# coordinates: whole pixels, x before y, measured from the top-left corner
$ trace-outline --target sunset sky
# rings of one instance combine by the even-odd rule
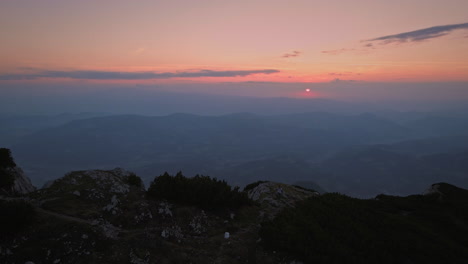
[[[468,89],[468,1],[464,0],[367,0],[347,1],[341,0],[311,1],[239,0],[235,1],[181,0],[160,1],[98,0],[1,0],[0,5],[0,87],[22,83],[56,83],[141,84],[190,85],[203,83],[262,82],[286,84],[314,84],[350,81],[368,83],[456,83]],[[296,96],[296,90],[277,95]]]

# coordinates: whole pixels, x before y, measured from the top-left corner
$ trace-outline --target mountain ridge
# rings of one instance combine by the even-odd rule
[[[142,183],[135,174],[118,168],[109,171],[98,170],[78,171],[72,172],[55,181],[47,187],[21,197],[0,199],[0,205],[17,200],[24,200],[32,204],[36,215],[33,222],[22,228],[16,233],[7,235],[0,239],[0,259],[5,263],[31,262],[36,263],[54,262],[61,263],[174,263],[190,261],[194,263],[220,262],[227,263],[296,263],[301,260],[308,264],[308,256],[270,242],[272,229],[271,223],[278,221],[284,224],[284,217],[302,208],[303,204],[315,203],[338,194],[322,194],[300,187],[272,182],[256,182],[246,187],[244,191],[255,203],[238,209],[204,210],[195,205],[188,206],[163,199],[152,200],[147,198]],[[437,219],[447,213],[459,213],[452,211],[451,206],[466,208],[468,200],[468,191],[445,183],[435,183],[422,195],[399,197],[380,195],[373,200],[361,200],[354,198],[340,198],[336,201],[351,199],[356,202],[375,206],[375,210],[400,215],[400,211],[406,215],[413,210],[418,211],[414,206],[421,203],[428,208],[438,208]],[[453,246],[457,253],[450,259],[455,260],[464,255],[459,251],[460,247],[468,247],[456,238]],[[334,197],[326,210],[335,210]],[[286,223],[291,224],[300,219],[289,217]],[[14,241],[11,248],[8,243],[11,238]],[[293,237],[284,239],[297,239],[296,244],[302,240]],[[385,257],[377,252],[375,258]],[[325,263],[321,257],[317,263]],[[448,206],[441,211],[440,206]],[[394,212],[393,206],[400,209]],[[328,218],[332,224],[336,221]],[[401,208],[404,203],[407,209]],[[453,239],[446,235],[446,239]],[[417,253],[414,258],[420,257]],[[362,261],[361,257],[356,259]]]

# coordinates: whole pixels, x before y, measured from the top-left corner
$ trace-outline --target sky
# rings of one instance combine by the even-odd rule
[[[337,0],[318,1],[208,0],[133,1],[127,0],[0,0],[0,94],[15,93],[16,86],[44,87],[48,85],[79,88],[84,87],[141,87],[181,92],[199,92],[229,94],[247,96],[279,96],[313,98],[379,100],[387,98],[414,99],[418,97],[445,100],[468,99],[468,0],[357,0],[353,1]]]

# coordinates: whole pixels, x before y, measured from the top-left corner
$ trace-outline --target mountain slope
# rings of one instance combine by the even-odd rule
[[[35,209],[36,216],[29,226],[13,234],[0,234],[0,263],[25,263],[29,261],[36,263],[202,263],[278,263],[282,261],[278,256],[271,255],[257,242],[259,225],[267,215],[274,215],[284,207],[294,205],[294,201],[300,200],[315,194],[310,191],[277,183],[269,183],[271,190],[252,189],[261,195],[263,201],[268,198],[270,202],[254,204],[235,209],[227,207],[214,210],[202,209],[196,205],[191,206],[162,199],[148,199],[145,191],[135,175],[121,169],[114,170],[74,171],[55,181],[45,188],[28,195],[26,200],[30,201]],[[277,186],[283,186],[284,192],[280,198],[276,194]],[[269,204],[276,201],[274,208]],[[224,238],[228,231],[230,238]]]
[[[224,207],[213,209],[202,209],[203,205],[181,203],[148,196],[138,176],[121,169],[112,170],[75,171],[53,182],[47,187],[23,197],[0,199],[0,212],[8,217],[13,217],[7,212],[14,208],[21,209],[29,221],[25,221],[15,229],[0,228],[0,262],[5,263],[107,263],[294,263],[301,261],[307,263],[419,263],[436,261],[443,263],[464,263],[468,255],[468,244],[466,240],[468,233],[468,191],[445,183],[434,184],[424,194],[404,197],[380,195],[374,199],[362,200],[338,194],[321,194],[304,188],[273,182],[258,182],[248,185],[244,191],[254,202],[237,208]],[[182,175],[174,177],[175,182],[184,179]],[[208,195],[201,188],[200,196]],[[162,184],[162,179],[155,184]]]
[[[312,197],[299,203],[295,208],[288,208],[273,220],[264,224],[260,232],[262,238],[270,249],[284,252],[307,263],[465,263],[468,256],[468,242],[466,238],[468,231],[468,191],[445,183],[431,185],[431,191],[424,195],[415,195],[403,197],[380,195],[374,199],[362,200],[338,194],[327,194],[316,197]]]

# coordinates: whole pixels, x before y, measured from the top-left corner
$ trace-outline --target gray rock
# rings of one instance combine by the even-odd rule
[[[302,189],[297,187],[279,183],[271,182],[265,182],[260,184],[254,188],[248,191],[249,198],[260,203],[262,208],[260,212],[260,218],[273,219],[283,208],[288,207],[294,207],[296,202],[307,198],[311,196],[318,196],[319,194],[315,192]]]
[[[439,184],[434,184],[424,192],[423,195],[428,195],[436,193],[441,194],[442,194],[439,189]]]
[[[10,190],[7,190],[7,193],[16,194],[26,194],[35,191],[36,189],[32,184],[30,180],[24,173],[22,169],[18,167],[14,167],[12,168],[7,168],[6,167],[5,172],[14,176],[14,181],[13,185]]]

